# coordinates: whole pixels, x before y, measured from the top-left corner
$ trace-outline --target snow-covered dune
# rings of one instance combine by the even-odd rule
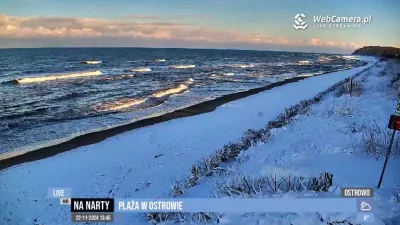
[[[0,171],[0,203],[1,215],[0,220],[12,225],[25,224],[70,224],[70,207],[60,205],[56,200],[46,199],[48,187],[71,187],[73,196],[81,197],[151,198],[166,195],[174,181],[185,177],[194,163],[202,158],[211,154],[223,145],[240,137],[248,129],[257,129],[263,127],[268,121],[273,119],[286,108],[303,100],[311,98],[338,82],[370,67],[377,60],[372,58],[364,58],[370,62],[366,66],[310,78],[275,88],[271,90],[226,104],[209,113],[177,119],[124,133],[110,138],[94,145],[86,146],[42,160],[24,164]],[[148,224],[140,214],[132,214],[126,224]]]
[[[390,91],[389,84],[394,74],[399,73],[400,63],[396,72],[385,62],[380,62],[368,71],[353,79],[354,84],[362,83],[364,90],[360,96],[338,95],[336,90],[326,96],[319,104],[313,105],[307,113],[302,115],[297,115],[295,121],[284,127],[273,130],[273,137],[266,143],[253,147],[239,155],[235,162],[222,165],[228,172],[221,175],[207,177],[194,187],[187,189],[182,197],[212,198],[222,185],[229,185],[243,178],[278,176],[295,177],[301,176],[308,177],[317,176],[322,172],[328,172],[333,174],[333,183],[328,192],[309,192],[281,193],[273,194],[266,192],[263,197],[294,198],[308,197],[312,196],[318,198],[337,198],[341,196],[341,187],[369,187],[374,188],[374,218],[365,224],[400,224],[400,203],[396,202],[395,195],[399,193],[400,149],[396,150],[400,142],[398,133],[392,153],[396,157],[390,158],[386,169],[381,188],[376,190],[383,165],[387,148],[383,148],[378,159],[376,158],[377,152],[369,152],[374,155],[367,154],[365,150],[365,140],[374,141],[386,137],[388,119],[395,109],[398,102],[397,96]],[[364,224],[360,223],[356,213],[329,213],[294,213],[280,214],[256,213],[251,216],[247,214],[227,214],[220,218],[220,224],[265,224],[290,224],[311,225],[334,224]],[[241,193],[239,197],[250,197],[245,193]],[[229,197],[223,195],[218,197]]]

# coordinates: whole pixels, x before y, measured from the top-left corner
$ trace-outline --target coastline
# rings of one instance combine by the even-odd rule
[[[61,154],[38,161],[23,164],[0,171],[1,183],[0,199],[4,199],[0,205],[6,214],[4,219],[14,224],[26,224],[26,218],[37,218],[37,223],[44,224],[63,224],[70,219],[70,207],[54,207],[53,200],[47,198],[46,191],[49,187],[67,187],[74,191],[72,196],[90,198],[154,198],[169,195],[168,187],[172,187],[179,180],[186,178],[193,165],[206,159],[227,143],[231,143],[241,138],[248,129],[260,129],[266,126],[267,122],[274,119],[287,108],[300,102],[314,97],[319,93],[332,87],[336,83],[360,73],[367,74],[376,61],[374,57],[366,66],[333,73],[326,76],[318,76],[278,87],[228,103],[216,108],[213,112],[179,119],[157,124],[121,134],[107,139],[99,143],[78,148],[66,154]],[[123,224],[149,224],[143,218],[142,214],[127,214]],[[196,192],[196,197],[201,197],[205,192],[200,193],[197,186],[185,193]],[[252,164],[270,165],[267,161],[259,161],[256,156]],[[309,148],[309,141],[304,143],[299,135],[299,140]],[[286,146],[293,143],[285,141]],[[275,153],[271,150],[264,153]]]
[[[19,154],[15,152],[4,153],[12,155],[11,157],[0,160],[0,171],[10,167],[51,157],[61,153],[66,152],[81,147],[98,143],[106,139],[123,133],[129,131],[169,121],[175,119],[193,116],[211,112],[221,105],[269,90],[288,84],[297,82],[308,78],[326,75],[347,70],[341,70],[312,76],[300,76],[287,79],[280,81],[258,88],[251,89],[246,91],[229,94],[181,109],[158,116],[143,119],[130,123],[98,131],[83,134],[57,144],[40,148]],[[350,68],[353,69],[367,65],[367,61],[365,64],[358,67]]]

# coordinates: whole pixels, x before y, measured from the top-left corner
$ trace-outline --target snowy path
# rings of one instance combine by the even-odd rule
[[[191,117],[177,119],[163,123],[135,130],[113,137],[94,145],[82,147],[50,158],[13,167],[0,172],[0,224],[20,224],[70,224],[70,216],[69,207],[60,206],[56,200],[46,199],[48,187],[70,187],[73,191],[73,196],[80,197],[126,197],[139,198],[163,196],[175,180],[179,180],[187,174],[191,166],[198,160],[211,154],[223,145],[240,137],[247,129],[263,127],[268,121],[273,119],[286,108],[305,99],[311,98],[339,81],[351,76],[360,71],[369,67],[375,62],[369,57],[370,63],[365,66],[349,70],[306,79],[296,83],[292,83],[252,96],[223,105],[213,112]],[[138,215],[134,224],[138,224],[142,215]]]

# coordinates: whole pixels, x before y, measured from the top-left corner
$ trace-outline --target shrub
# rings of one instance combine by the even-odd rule
[[[270,130],[266,128],[261,128],[263,129],[256,130],[250,129],[246,131],[244,135],[241,139],[242,142],[245,147],[248,148],[252,146],[254,146],[258,143],[263,143],[267,142],[267,141],[271,135]]]
[[[392,134],[392,131],[387,129],[381,129],[375,121],[371,124],[365,126],[365,130],[363,131],[362,140],[364,147],[364,151],[369,155],[376,157],[377,160],[382,156],[386,156]],[[400,151],[400,139],[395,137],[392,148],[391,157],[394,156],[399,155]]]
[[[391,189],[392,195],[393,193],[393,199],[396,201],[394,202],[400,203],[400,184],[398,184],[395,180],[396,186],[396,188]]]
[[[390,83],[390,84],[392,91],[394,94],[399,96],[400,98],[400,73],[398,73],[398,74],[394,76]]]
[[[171,196],[174,198],[178,197],[183,195],[185,191],[183,186],[176,182],[175,185],[172,186],[172,192]]]
[[[323,173],[316,177],[305,178],[302,176],[289,176],[291,175],[277,177],[276,175],[262,176],[247,176],[239,175],[234,177],[226,183],[219,183],[214,187],[218,190],[215,191],[220,195],[229,196],[243,196],[262,195],[279,193],[305,191],[305,190],[319,192],[327,192],[329,188],[333,183],[333,174],[327,173]]]
[[[336,97],[340,97],[344,95],[359,96],[363,94],[365,90],[363,84],[360,82],[353,82],[353,83],[351,86],[349,82],[348,82],[339,86],[336,91],[335,94]]]

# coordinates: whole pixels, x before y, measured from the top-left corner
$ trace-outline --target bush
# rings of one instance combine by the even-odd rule
[[[247,130],[241,140],[246,149],[259,143],[265,143],[269,139],[271,135],[270,130],[266,128],[261,128],[263,129],[255,130],[251,129]]]
[[[277,177],[276,175],[264,176],[246,176],[240,175],[233,178],[226,183],[220,183],[216,184],[216,191],[219,195],[228,196],[245,196],[273,194],[280,193],[304,191],[327,192],[329,188],[333,183],[333,174],[327,173],[323,173],[316,177],[305,178],[301,176],[289,176],[291,175]]]
[[[183,186],[182,186],[178,183],[176,181],[175,185],[172,186],[172,192],[171,196],[174,198],[178,197],[183,195],[185,191]]]
[[[396,186],[396,188],[391,189],[392,195],[393,193],[393,199],[396,201],[394,202],[400,203],[400,184],[398,184],[395,180]]]
[[[334,106],[333,108],[328,111],[329,115],[348,116],[352,116],[353,114],[352,109],[348,106]]]
[[[340,97],[344,95],[359,96],[363,94],[365,90],[363,84],[360,82],[353,82],[352,87],[349,82],[348,82],[339,86],[336,91],[335,94],[336,97]]]
[[[390,85],[393,93],[396,95],[398,95],[400,98],[400,73],[397,73],[399,74],[395,75],[391,81]]]
[[[362,140],[364,147],[364,151],[369,155],[376,157],[378,159],[383,156],[386,156],[392,134],[393,131],[386,129],[381,129],[375,121],[370,125],[365,126],[365,130],[363,131]],[[392,150],[390,157],[397,156],[395,155],[400,155],[400,139],[395,137],[395,139],[393,143]]]

